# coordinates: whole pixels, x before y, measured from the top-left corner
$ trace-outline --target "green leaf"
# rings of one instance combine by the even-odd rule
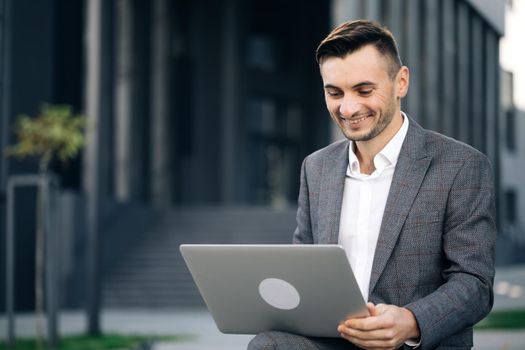
[[[86,123],[86,118],[81,115],[74,115],[71,105],[59,105],[43,104],[39,115],[33,118],[26,115],[21,115],[17,117],[14,129],[17,139],[17,143],[8,147],[5,153],[9,156],[20,158],[32,156],[38,157],[41,161],[49,156],[49,160],[58,158],[60,161],[65,162],[75,157],[84,145],[85,139],[83,134]]]

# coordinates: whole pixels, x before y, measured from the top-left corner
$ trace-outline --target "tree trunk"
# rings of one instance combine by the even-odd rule
[[[37,187],[36,210],[36,243],[35,252],[36,256],[35,261],[35,304],[36,320],[37,342],[38,349],[43,350],[44,348],[44,270],[44,259],[45,253],[44,248],[45,244],[44,229],[44,215],[43,190],[40,185]]]

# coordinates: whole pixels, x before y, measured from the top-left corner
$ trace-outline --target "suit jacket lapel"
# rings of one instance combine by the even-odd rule
[[[410,118],[409,129],[400,153],[392,181],[384,213],[375,253],[369,288],[371,294],[378,281],[396,244],[398,237],[415,198],[418,193],[431,161],[431,157],[426,154],[423,134],[424,130]]]
[[[325,160],[323,164],[321,179],[319,207],[319,213],[320,217],[319,224],[319,230],[320,234],[318,244],[338,244],[339,226],[341,211],[344,184],[348,162],[348,152],[349,142],[341,142]]]

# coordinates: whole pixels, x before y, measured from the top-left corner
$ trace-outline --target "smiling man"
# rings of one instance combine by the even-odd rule
[[[472,147],[423,128],[401,110],[401,100],[407,93],[409,85],[409,69],[402,65],[393,36],[387,29],[373,22],[360,20],[345,23],[333,30],[319,45],[316,56],[322,77],[327,109],[347,140],[336,142],[308,156],[303,162],[297,216],[297,226],[293,239],[295,244],[342,244],[368,307],[369,316],[344,320],[336,326],[341,338],[315,338],[274,331],[260,334],[249,343],[248,349],[396,349],[400,348],[441,349],[471,349],[473,342],[472,326],[489,313],[493,302],[495,226],[495,198],[490,165],[486,157]]]

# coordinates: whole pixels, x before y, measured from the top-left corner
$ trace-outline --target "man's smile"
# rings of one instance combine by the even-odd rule
[[[368,113],[366,114],[362,114],[356,117],[347,118],[341,115],[339,115],[339,119],[340,118],[342,122],[347,123],[352,125],[356,125],[371,117],[373,117],[373,113]]]

